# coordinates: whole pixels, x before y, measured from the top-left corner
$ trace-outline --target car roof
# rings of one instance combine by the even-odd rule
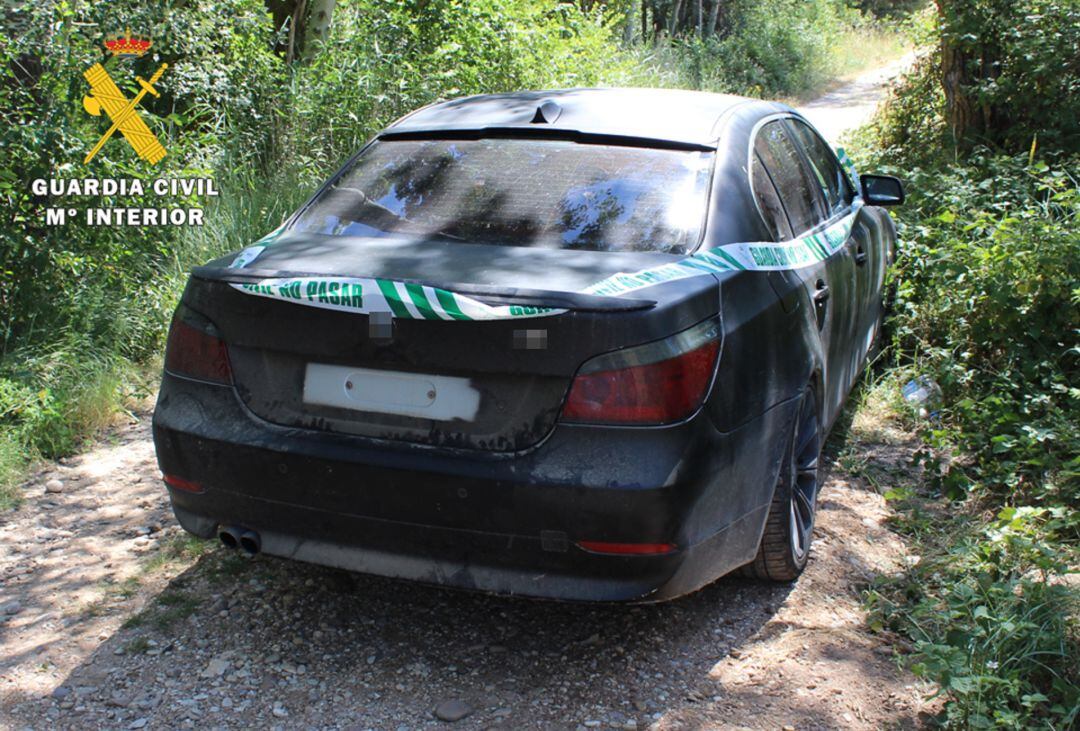
[[[763,111],[777,111],[777,105],[737,96],[685,90],[633,88],[579,88],[574,89],[517,92],[473,96],[432,104],[410,114],[391,125],[383,134],[476,131],[495,128],[545,130],[592,135],[634,138],[700,146],[715,147],[720,135],[720,118],[727,112],[742,105],[759,105]]]

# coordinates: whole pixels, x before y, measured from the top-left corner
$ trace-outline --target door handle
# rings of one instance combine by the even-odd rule
[[[830,288],[821,280],[819,280],[816,287],[816,291],[813,296],[813,300],[816,305],[824,305],[828,300],[830,296]]]
[[[854,259],[857,266],[863,266],[866,262],[868,257],[867,254],[861,245],[856,249]]]

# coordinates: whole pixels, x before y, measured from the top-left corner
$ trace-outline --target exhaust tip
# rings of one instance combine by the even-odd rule
[[[250,555],[254,555],[259,553],[261,549],[261,539],[257,532],[248,530],[242,533],[239,538],[239,546],[244,552]]]
[[[233,549],[237,548],[240,544],[240,536],[238,531],[230,527],[224,527],[219,530],[218,536],[220,541],[226,548]]]

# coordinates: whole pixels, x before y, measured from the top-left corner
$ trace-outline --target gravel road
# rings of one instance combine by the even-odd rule
[[[900,647],[867,629],[859,593],[876,574],[896,571],[908,560],[903,543],[887,529],[889,511],[878,490],[909,482],[914,441],[891,424],[860,411],[852,425],[833,436],[833,454],[857,455],[858,474],[875,474],[874,485],[830,463],[820,505],[814,552],[808,572],[794,585],[767,585],[729,578],[673,603],[641,607],[580,605],[498,598],[379,579],[261,556],[252,559],[188,537],[174,524],[154,461],[147,414],[108,432],[95,448],[71,460],[47,466],[25,483],[23,507],[0,517],[0,729],[300,728],[409,729],[449,727],[464,729],[901,728],[919,726],[928,690],[898,668]]]

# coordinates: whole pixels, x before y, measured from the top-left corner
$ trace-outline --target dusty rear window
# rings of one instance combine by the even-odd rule
[[[393,234],[440,237],[482,244],[592,250],[686,253],[696,247],[704,220],[712,154],[707,152],[588,144],[559,140],[494,138],[475,140],[409,140],[377,142],[361,155],[333,186],[322,193],[295,223],[296,230],[339,236],[378,236]]]

